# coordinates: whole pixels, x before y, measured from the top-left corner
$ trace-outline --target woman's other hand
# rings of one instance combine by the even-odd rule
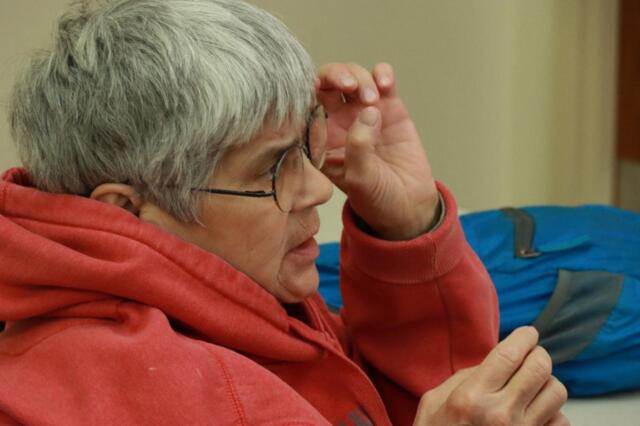
[[[567,398],[567,392],[564,386],[551,375],[551,360],[546,351],[537,345],[538,333],[531,327],[521,327],[496,346],[479,366],[459,371],[439,386],[424,394],[420,402],[415,421],[413,426],[430,425],[438,426],[473,425],[565,426],[570,424],[560,410]]]
[[[377,64],[371,72],[356,64],[331,63],[320,68],[316,85],[318,98],[329,114],[327,158],[322,171],[348,196],[352,208],[381,238],[392,240],[406,240],[414,238],[427,231],[437,219],[439,208],[439,196],[427,157],[413,122],[402,100],[398,97],[394,72],[390,64]]]

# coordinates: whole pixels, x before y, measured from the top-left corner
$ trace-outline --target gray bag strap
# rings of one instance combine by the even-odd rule
[[[546,349],[550,354],[554,364],[558,364],[573,359],[589,346],[617,304],[623,286],[624,276],[619,274],[603,271],[577,271],[559,270],[556,287],[547,304],[533,324],[540,334],[540,345]]]
[[[518,258],[530,258],[540,256],[541,253],[533,247],[533,243],[535,232],[535,220],[528,213],[520,209],[514,208],[504,208],[500,210],[513,222],[514,228],[514,256]]]

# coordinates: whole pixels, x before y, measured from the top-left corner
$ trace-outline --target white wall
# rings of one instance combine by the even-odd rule
[[[482,209],[514,204],[608,202],[612,199],[613,129],[617,0],[256,0],[257,4],[280,16],[300,38],[318,64],[330,61],[355,61],[369,67],[380,60],[395,64],[400,83],[400,92],[407,102],[421,134],[437,176],[453,189],[461,206],[472,209]],[[15,74],[27,51],[46,44],[54,16],[62,10],[63,0],[0,0],[0,103],[5,100]],[[336,217],[341,201],[339,197],[322,210],[324,228],[321,240],[336,238],[340,229]],[[0,169],[18,163],[9,142],[6,123],[2,121],[0,127]]]

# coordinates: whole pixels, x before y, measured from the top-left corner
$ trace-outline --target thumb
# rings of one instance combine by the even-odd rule
[[[353,174],[359,176],[364,180],[369,173],[374,165],[371,156],[375,154],[375,145],[379,136],[380,122],[381,121],[380,112],[376,107],[370,106],[360,111],[356,119],[352,125],[347,136],[347,140],[345,156],[345,174]]]

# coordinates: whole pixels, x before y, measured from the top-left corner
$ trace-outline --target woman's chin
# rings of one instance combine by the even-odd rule
[[[275,295],[277,299],[284,303],[297,303],[301,302],[313,294],[317,289],[319,285],[319,273],[314,263],[303,269],[301,268],[291,268],[280,275],[279,285]]]

